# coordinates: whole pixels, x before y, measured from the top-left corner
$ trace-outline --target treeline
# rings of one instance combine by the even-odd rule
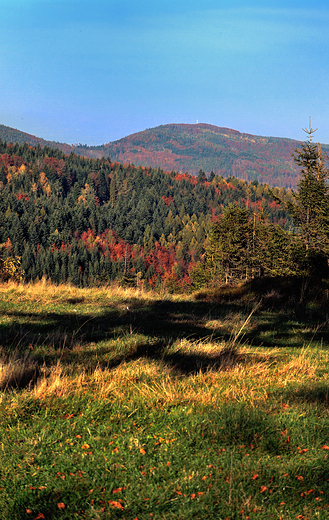
[[[20,257],[26,281],[47,276],[57,283],[69,282],[81,286],[103,284],[117,279],[122,282],[173,290],[188,289],[199,284],[195,273],[208,263],[209,251],[218,226],[228,219],[226,207],[244,208],[246,217],[252,224],[250,233],[255,238],[255,229],[262,227],[276,236],[286,235],[294,226],[293,219],[279,201],[289,204],[293,197],[284,188],[272,190],[256,181],[249,183],[233,178],[225,179],[212,173],[208,179],[201,169],[197,177],[127,164],[113,162],[109,159],[89,159],[74,154],[66,155],[59,150],[47,147],[11,144],[0,141],[0,240],[7,256]],[[253,265],[247,276],[253,276],[260,267]],[[258,250],[256,240],[246,251]]]

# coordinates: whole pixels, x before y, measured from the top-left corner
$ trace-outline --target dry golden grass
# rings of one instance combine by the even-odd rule
[[[295,357],[288,362],[282,367],[278,376],[282,380],[286,381],[287,379],[292,380],[306,377],[310,378],[314,378],[316,372],[319,365],[319,357],[318,353],[315,357],[314,353],[309,349],[303,349],[298,356]]]
[[[141,403],[151,406],[166,406],[173,403],[196,403],[211,404],[217,407],[228,401],[246,402],[254,406],[265,401],[273,390],[290,384],[316,381],[318,368],[323,363],[328,363],[328,356],[325,352],[306,348],[296,353],[279,349],[252,348],[243,344],[243,336],[246,329],[250,328],[252,314],[259,307],[255,306],[253,310],[246,318],[238,313],[228,315],[222,320],[204,320],[204,326],[209,329],[209,337],[197,340],[184,337],[169,342],[159,358],[145,357],[131,358],[109,368],[103,363],[92,369],[83,363],[83,356],[70,364],[64,364],[61,356],[65,349],[73,354],[87,352],[97,356],[97,348],[102,348],[114,353],[119,348],[115,338],[107,339],[98,344],[79,342],[75,343],[63,333],[52,332],[46,339],[49,349],[60,354],[53,365],[38,368],[31,354],[14,355],[9,358],[3,355],[0,365],[0,389],[17,389],[35,399],[44,399],[56,396],[80,395],[87,392],[93,392],[99,398]],[[110,301],[121,305],[128,300],[145,301],[160,300],[164,298],[156,293],[127,288],[121,288],[115,285],[103,288],[81,289],[68,285],[56,286],[43,279],[39,282],[23,285],[12,283],[0,284],[0,295],[16,303],[39,302],[50,306],[59,303]],[[152,351],[155,339],[139,336],[131,329],[129,335],[120,337],[122,353],[133,353],[144,340]],[[231,334],[229,340],[214,341],[212,331],[222,327]],[[175,366],[176,358],[178,366],[181,360],[192,360],[195,365],[192,369],[181,370]],[[165,298],[179,301],[183,296],[169,296]],[[194,297],[184,296],[185,301]]]
[[[79,288],[69,284],[70,283],[57,285],[44,278],[40,280],[24,284],[11,281],[7,283],[0,283],[0,296],[6,296],[7,299],[13,299],[17,302],[24,302],[28,301],[33,302],[62,302],[66,300],[76,301],[94,301],[106,299],[114,301],[124,301],[133,299],[137,299],[141,301],[155,301],[163,299],[163,296],[158,293],[137,288],[126,287],[122,287],[114,283],[110,285],[99,288],[95,287],[89,288]],[[167,300],[179,301],[182,299],[193,299],[193,296],[181,295],[168,295],[165,296]]]
[[[179,403],[212,405],[218,407],[228,401],[245,402],[254,407],[261,402],[265,402],[273,389],[286,386],[288,382],[301,383],[316,379],[315,375],[318,365],[315,359],[309,359],[309,352],[305,350],[299,356],[283,358],[278,350],[273,350],[267,353],[257,353],[247,347],[241,347],[239,354],[239,361],[228,367],[210,369],[205,372],[200,371],[194,374],[179,376],[173,373],[173,368],[163,362],[143,358],[123,363],[111,371],[98,367],[91,375],[83,371],[77,376],[68,376],[60,363],[44,372],[33,388],[29,390],[30,397],[41,399],[57,396],[79,395],[91,391],[98,398],[133,402],[137,404],[142,401],[150,406],[166,406]],[[218,345],[205,342],[202,346],[207,353],[218,351]],[[191,352],[197,347],[194,343],[189,344],[178,344],[179,349],[188,348]]]

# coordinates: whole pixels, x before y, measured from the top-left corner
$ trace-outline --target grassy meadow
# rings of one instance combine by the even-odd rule
[[[44,280],[34,284],[21,285],[8,282],[0,286],[0,518],[8,520],[73,519],[177,520],[182,519],[283,519],[329,519],[329,284],[298,280],[268,281],[188,295],[158,294],[116,287],[80,289],[69,286],[54,286]]]

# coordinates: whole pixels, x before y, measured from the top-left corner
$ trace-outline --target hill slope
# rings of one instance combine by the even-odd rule
[[[241,133],[235,130],[204,124],[189,125],[185,124],[170,124],[147,130],[129,136],[104,146],[111,159],[123,162],[132,162],[137,165],[146,165],[158,166],[165,170],[184,172],[196,175],[201,169],[207,173],[213,172],[224,177],[232,176],[249,181],[257,180],[268,184],[289,187],[295,187],[298,173],[291,155],[299,143],[293,140],[280,138],[262,137]]]
[[[116,141],[99,146],[75,145],[47,141],[0,124],[0,139],[7,142],[35,145],[55,147],[66,153],[74,153],[91,158],[110,157],[112,161],[145,166],[159,167],[164,170],[197,175],[200,169],[208,174],[212,171],[226,178],[232,176],[249,182],[254,180],[274,186],[283,186],[287,188],[295,188],[299,173],[293,160],[292,153],[301,144],[297,141],[284,138],[264,137],[243,133],[234,130],[201,123],[192,125],[186,124],[174,124],[164,125],[133,134]],[[322,145],[323,151],[329,153],[329,145]]]
[[[48,146],[52,148],[57,148],[66,153],[70,153],[74,147],[65,143],[61,143],[52,141],[48,141],[30,134],[21,131],[4,125],[0,125],[0,139],[7,143],[15,143],[22,144],[26,143],[32,146],[40,145],[41,147]]]

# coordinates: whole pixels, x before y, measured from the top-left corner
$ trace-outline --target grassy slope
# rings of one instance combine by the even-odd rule
[[[119,289],[80,289],[40,284],[24,286],[5,284],[0,286],[0,341],[1,345],[0,392],[0,519],[103,519],[107,518],[144,519],[222,518],[327,519],[329,506],[328,327],[328,296],[319,304],[314,300],[303,306],[281,299],[279,291],[268,291],[258,307],[259,296],[250,290],[218,295],[207,301],[205,296],[162,296]]]

